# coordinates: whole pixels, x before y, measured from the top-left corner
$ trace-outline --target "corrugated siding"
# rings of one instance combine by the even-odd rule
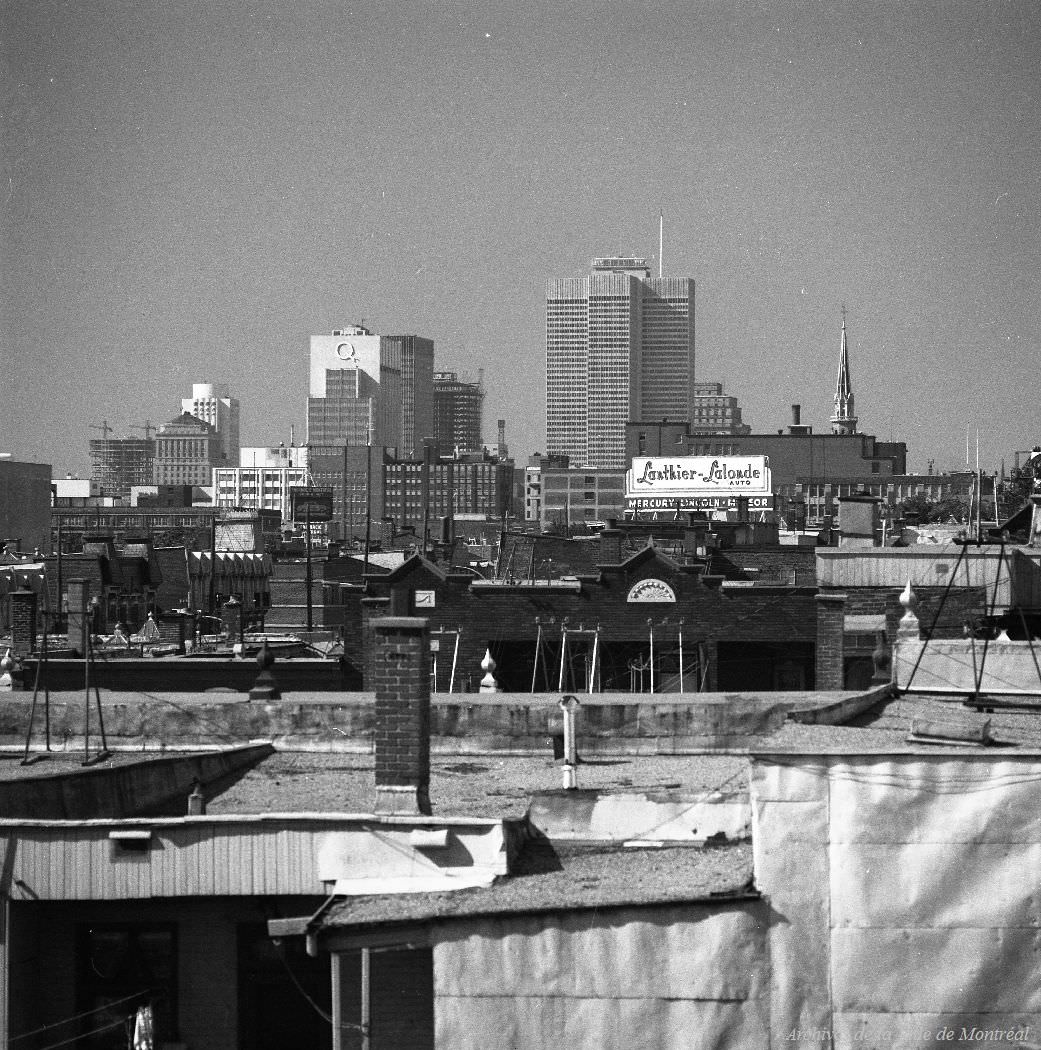
[[[184,825],[154,828],[150,849],[142,854],[124,851],[108,838],[108,827],[37,829],[19,829],[11,877],[23,884],[12,891],[16,900],[20,892],[41,899],[117,899],[217,895],[321,894],[324,888],[316,873],[319,839],[330,832],[329,825],[285,827],[255,824],[226,827]]]
[[[997,603],[999,609],[1018,604],[1025,608],[1041,607],[1041,571],[1038,560],[1017,549],[1007,551],[1005,561],[1001,561],[1000,548],[977,550],[971,547],[958,565],[959,548],[948,546],[937,548],[922,546],[909,549],[819,551],[817,565],[819,587],[833,589],[880,588],[903,589],[909,579],[913,587],[946,587],[956,570],[955,587],[985,587],[989,602],[994,593],[995,578],[998,582]]]

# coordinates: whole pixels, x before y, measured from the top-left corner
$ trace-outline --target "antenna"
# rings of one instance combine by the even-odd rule
[[[659,279],[663,278],[663,210],[660,208],[659,223]]]

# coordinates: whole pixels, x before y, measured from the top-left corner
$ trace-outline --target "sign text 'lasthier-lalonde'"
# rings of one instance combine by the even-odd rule
[[[715,499],[721,502],[740,497],[749,497],[749,502],[761,506],[772,505],[772,484],[768,458],[760,456],[722,457],[638,457],[633,459],[632,468],[627,474],[626,499],[629,506],[672,506],[679,500],[694,500]]]

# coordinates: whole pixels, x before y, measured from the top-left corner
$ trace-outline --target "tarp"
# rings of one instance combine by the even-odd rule
[[[756,758],[752,782],[756,881],[771,903],[771,1047],[811,1041],[838,1047],[976,1046],[981,1042],[1033,1046],[1041,1045],[1041,757],[972,756],[852,756]]]

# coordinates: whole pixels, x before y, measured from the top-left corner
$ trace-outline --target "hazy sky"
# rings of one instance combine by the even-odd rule
[[[3,180],[0,450],[85,475],[90,425],[106,419],[118,435],[175,417],[193,382],[226,382],[241,402],[243,445],[304,441],[309,335],[361,320],[383,334],[417,333],[435,339],[437,368],[485,373],[485,441],[504,416],[510,450],[519,458],[544,447],[545,289],[548,278],[585,275],[593,255],[636,251],[657,264],[659,208],[665,211],[664,273],[697,280],[697,377],[723,381],[756,431],[777,431],[801,402],[804,421],[824,431],[832,408],[842,303],[846,304],[860,430],[908,443],[910,470],[956,468],[965,462],[965,430],[979,427],[985,468],[1041,441],[1041,6],[1033,0],[833,3],[562,0],[551,2],[324,3],[229,0],[0,0]]]

